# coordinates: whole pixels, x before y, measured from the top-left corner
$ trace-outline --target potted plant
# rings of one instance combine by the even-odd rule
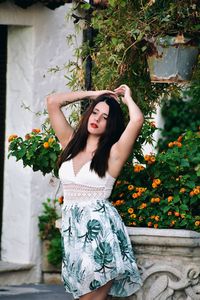
[[[60,212],[59,207],[63,202],[63,197],[60,197],[53,200],[49,198],[43,203],[43,209],[41,213],[38,218],[39,222],[38,222],[40,238],[42,242],[42,272],[43,282],[47,282],[48,274],[54,275],[55,278],[58,273],[60,281],[61,264],[62,258],[61,239],[60,230],[55,226],[56,220],[60,219]]]
[[[199,25],[199,8],[196,0],[190,1],[173,1],[167,0],[165,1],[147,1],[143,8],[139,13],[137,34],[142,35],[147,42],[147,49],[148,47],[147,58],[151,80],[152,82],[184,82],[190,80],[192,76],[193,69],[197,61],[199,50],[199,34],[200,30]]]
[[[9,150],[8,157],[13,156],[15,157],[17,161],[22,160],[24,167],[29,166],[35,171],[41,171],[43,175],[50,173],[57,177],[58,168],[57,170],[57,159],[61,151],[60,145],[53,131],[48,122],[45,122],[42,127],[42,129],[38,128],[34,128],[31,132],[27,133],[24,138],[19,136],[15,134],[10,135],[8,139],[9,143]]]

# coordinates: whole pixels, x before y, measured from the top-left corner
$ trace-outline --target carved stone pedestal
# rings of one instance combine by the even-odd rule
[[[128,300],[200,300],[200,234],[194,231],[166,229],[134,228],[127,227],[133,245],[135,254],[137,259],[137,263],[141,271],[143,282],[143,287],[139,290],[137,294],[125,299]]]

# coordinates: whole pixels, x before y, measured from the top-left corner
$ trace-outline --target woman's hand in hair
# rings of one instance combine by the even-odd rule
[[[124,104],[128,105],[128,101],[132,100],[133,102],[132,95],[130,88],[126,85],[124,84],[122,85],[121,85],[113,91],[115,92],[117,96],[122,96],[122,100]]]

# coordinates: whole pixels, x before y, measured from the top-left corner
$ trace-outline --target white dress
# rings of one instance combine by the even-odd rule
[[[95,172],[90,170],[90,161],[84,164],[76,175],[73,167],[73,160],[67,160],[61,166],[59,172],[59,176],[62,183],[64,196],[64,201],[62,209],[62,224],[61,228],[63,256],[62,269],[62,277],[66,291],[73,294],[75,299],[98,288],[113,279],[113,283],[111,288],[109,294],[116,297],[126,297],[136,292],[141,287],[141,279],[138,271],[129,237],[123,222],[120,216],[115,208],[108,200],[112,190],[115,180],[112,176],[107,173],[105,177],[101,178]]]

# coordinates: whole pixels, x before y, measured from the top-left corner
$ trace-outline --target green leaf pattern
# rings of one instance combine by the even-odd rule
[[[72,293],[74,298],[78,298],[83,295],[97,289],[109,281],[114,280],[111,288],[109,294],[116,297],[126,297],[136,292],[141,287],[141,279],[138,271],[129,237],[125,227],[116,209],[106,200],[98,201],[89,204],[71,205],[66,203],[63,209],[62,226],[62,242],[63,252],[62,275],[63,281],[67,292]]]

